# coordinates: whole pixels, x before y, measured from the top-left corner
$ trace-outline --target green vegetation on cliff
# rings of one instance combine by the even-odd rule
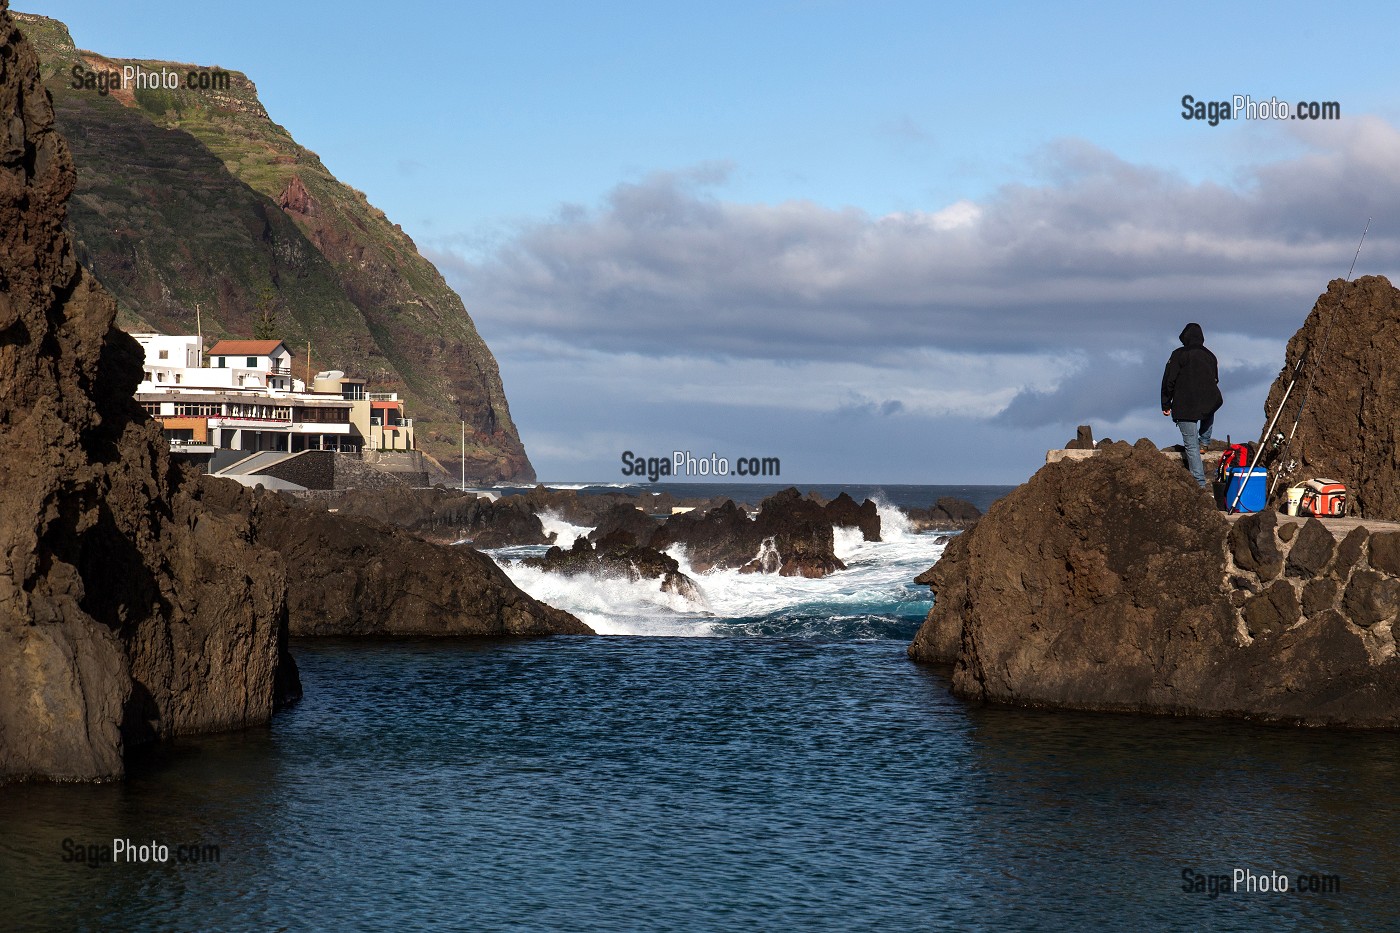
[[[264,111],[252,81],[240,73],[171,62],[111,59],[76,48],[65,24],[43,17],[16,13],[19,26],[38,49],[60,129],[71,145],[80,178],[68,221],[82,260],[117,298],[125,328],[192,334],[198,306],[207,337],[251,337],[261,318],[275,316],[277,335],[298,351],[296,371],[301,376],[310,342],[314,368],[340,368],[370,378],[377,390],[405,392],[418,424],[419,445],[444,463],[458,461],[459,421],[468,423],[467,474],[480,480],[534,478],[509,412],[497,365],[460,300],[406,234],[358,191],[343,184]],[[73,69],[100,74],[130,65],[155,73],[205,71],[215,74],[214,87],[203,89],[75,89]]]

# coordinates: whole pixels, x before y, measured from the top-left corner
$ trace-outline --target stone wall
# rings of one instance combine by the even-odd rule
[[[268,476],[294,483],[308,489],[329,490],[334,488],[335,463],[335,455],[334,451],[308,450],[274,464],[266,468],[255,471],[254,476]]]

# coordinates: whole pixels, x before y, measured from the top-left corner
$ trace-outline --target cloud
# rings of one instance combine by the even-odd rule
[[[519,423],[552,425],[548,449],[567,450],[567,427],[556,413],[638,445],[669,446],[679,415],[709,425],[706,443],[723,444],[723,432],[804,450],[833,464],[902,457],[905,476],[919,471],[921,438],[944,437],[949,424],[1021,436],[1028,468],[1063,426],[1093,422],[1101,435],[1171,437],[1156,405],[1161,368],[1186,320],[1199,320],[1220,360],[1229,431],[1252,433],[1283,347],[1328,281],[1345,273],[1366,217],[1376,217],[1356,274],[1380,271],[1400,239],[1380,218],[1400,216],[1400,131],[1377,118],[1350,118],[1340,124],[1277,128],[1291,137],[1290,156],[1242,167],[1229,179],[1197,182],[1150,165],[1134,164],[1082,140],[1058,140],[1029,159],[1035,181],[1004,184],[989,197],[882,216],[809,202],[739,203],[722,198],[732,166],[719,162],[619,185],[597,206],[572,205],[466,251],[445,239],[429,255],[458,290],[499,358]],[[867,442],[819,453],[820,444],[841,445],[855,424]],[[834,418],[849,427],[827,439],[813,426]]]
[[[1048,145],[1032,162],[1044,182],[1008,184],[983,203],[961,202],[932,211],[877,216],[805,202],[734,204],[716,198],[727,168],[718,165],[617,186],[599,209],[577,208],[526,228],[485,258],[474,262],[445,252],[432,257],[453,273],[483,325],[537,329],[605,350],[670,351],[790,359],[832,359],[875,348],[925,346],[957,350],[1013,352],[1080,345],[1089,336],[1102,347],[1160,327],[1174,337],[1185,315],[1245,334],[1277,333],[1281,315],[1297,321],[1329,279],[1343,273],[1365,216],[1400,213],[1400,134],[1387,124],[1367,117],[1348,124],[1350,129],[1304,139],[1314,147],[1297,158],[1251,167],[1232,185],[1188,182],[1166,171],[1132,164],[1080,140]],[[1400,240],[1375,229],[1373,255],[1394,249]]]

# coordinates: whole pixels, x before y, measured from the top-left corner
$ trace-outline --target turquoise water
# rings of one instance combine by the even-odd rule
[[[906,662],[901,641],[640,637],[498,642],[297,643],[308,699],[266,730],[181,742],[115,786],[13,786],[0,793],[0,906],[19,929],[661,929],[1243,929],[1394,928],[1400,920],[1393,868],[1400,840],[1392,802],[1400,765],[1393,736],[1291,731],[1238,724],[971,708],[950,696],[942,673]],[[85,866],[63,862],[63,838],[97,842],[117,837],[219,846],[217,864]],[[1186,894],[1181,871],[1226,874],[1234,868],[1339,875],[1343,890],[1330,894]]]

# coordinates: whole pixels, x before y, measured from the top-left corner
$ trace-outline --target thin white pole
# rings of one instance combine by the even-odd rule
[[[461,491],[465,493],[465,422],[464,419],[461,423]]]

